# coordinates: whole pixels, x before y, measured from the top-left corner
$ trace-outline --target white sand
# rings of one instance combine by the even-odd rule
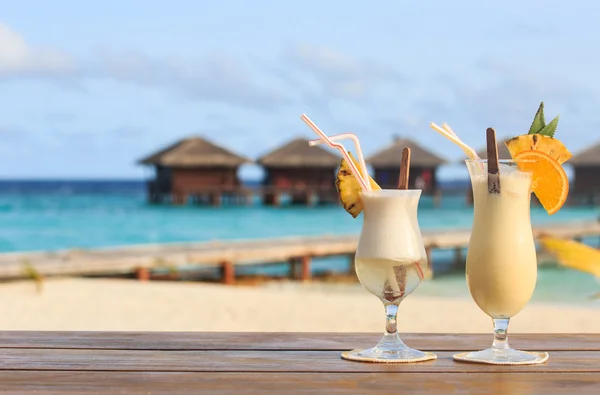
[[[32,281],[0,284],[0,330],[137,330],[160,331],[322,331],[326,332],[379,331],[383,330],[383,307],[377,299],[359,287],[343,287],[290,283],[278,283],[255,287],[214,285],[199,283],[152,282],[146,283],[129,280],[83,279],[56,279],[45,281],[42,292],[38,294]],[[455,299],[422,297],[416,293],[409,296],[400,308],[399,325],[402,332],[491,332],[491,320],[481,312],[469,298]],[[600,309],[531,304],[511,321],[511,332],[600,332]]]

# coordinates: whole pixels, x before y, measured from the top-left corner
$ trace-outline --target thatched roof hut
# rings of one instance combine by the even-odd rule
[[[335,185],[335,172],[341,161],[341,155],[327,150],[321,146],[312,147],[308,145],[308,139],[302,138],[297,138],[266,154],[257,160],[258,164],[262,165],[266,173],[263,184],[270,192],[265,195],[265,204],[278,204],[280,193],[291,193],[293,203],[307,203],[316,199],[320,201],[337,201]]]
[[[417,143],[409,139],[396,138],[392,144],[368,157],[366,161],[375,168],[380,168],[399,167],[403,149],[406,147],[410,148],[411,152],[411,168],[413,167],[433,168],[444,164],[446,160],[432,152],[427,150]]]
[[[312,147],[308,145],[309,140],[304,138],[296,138],[282,146],[266,154],[258,159],[256,162],[266,168],[325,168],[329,169],[336,168],[340,163],[342,157],[325,149],[321,146]]]
[[[219,204],[224,191],[235,191],[241,184],[236,172],[241,164],[252,162],[250,160],[227,149],[219,146],[201,137],[192,137],[183,139],[140,160],[140,164],[155,166],[155,178],[148,183],[149,200],[153,202],[160,202],[170,197],[173,202],[179,204],[185,203],[189,197],[200,197],[209,195],[214,204]]]
[[[574,166],[579,167],[586,167],[591,166],[596,167],[600,167],[600,141],[598,144],[591,146],[576,154],[572,157],[568,163]]]
[[[446,162],[446,160],[434,153],[426,149],[411,139],[396,138],[392,144],[375,153],[367,158],[366,162],[373,167],[375,172],[374,178],[382,188],[396,188],[399,175],[399,168],[403,149],[407,147],[411,149],[411,162],[409,184],[409,188],[414,188],[423,189],[425,193],[433,193],[437,188],[437,183],[436,172],[438,167]]]
[[[181,140],[158,151],[140,160],[140,164],[168,167],[188,168],[215,167],[222,167],[231,168],[240,166],[242,164],[251,162],[250,160],[231,151],[215,144],[201,137],[189,137]]]
[[[600,142],[574,155],[568,163],[572,165],[574,170],[574,183],[573,192],[576,194],[600,194]]]

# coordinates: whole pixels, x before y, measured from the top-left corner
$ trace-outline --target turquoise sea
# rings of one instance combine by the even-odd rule
[[[304,235],[337,234],[359,234],[362,219],[354,219],[339,206],[299,207],[227,206],[217,208],[197,206],[174,207],[150,205],[146,203],[143,183],[124,181],[2,181],[0,185],[0,252],[103,247],[134,244],[188,241],[206,241],[218,239],[244,239]],[[534,300],[599,306],[598,301],[589,300],[589,296],[600,291],[600,283],[589,275],[556,267],[542,267],[539,272],[539,279]],[[440,207],[434,209],[432,200],[423,196],[419,209],[419,219],[422,229],[435,229],[468,228],[472,220],[472,208],[465,204],[464,194],[445,196]],[[531,220],[536,224],[595,219],[600,216],[600,208],[565,208],[550,218],[541,208],[533,207]],[[455,296],[468,294],[463,276],[458,274],[439,277],[422,288],[421,292],[439,295]],[[344,270],[349,266],[346,259],[333,258],[315,261],[313,271]],[[437,251],[432,258],[441,265],[453,255],[448,251]],[[287,267],[267,267],[254,269],[259,272],[284,273]],[[589,244],[598,245],[598,240],[586,240]]]

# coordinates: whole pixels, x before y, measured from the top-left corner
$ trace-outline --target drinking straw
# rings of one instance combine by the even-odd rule
[[[443,123],[442,126],[443,129],[458,139],[458,135],[453,131],[447,123]]]
[[[433,122],[430,123],[430,127],[459,146],[470,159],[475,160],[480,160],[480,159],[475,150],[463,142],[450,128],[447,124],[443,124],[444,128],[440,127]]]
[[[416,266],[418,271],[417,275],[419,276],[420,280],[423,280],[425,276],[423,271],[419,263],[420,262],[416,262]]]
[[[352,140],[356,150],[360,167],[361,165],[362,176],[366,183],[370,185],[367,181],[369,177],[363,153],[360,144],[358,137],[352,133],[344,133],[335,135],[328,136],[329,140],[333,142],[348,139]],[[309,146],[315,146],[320,144],[327,143],[323,138],[311,140],[309,142]]]
[[[402,156],[401,160],[400,171],[398,182],[398,189],[407,190],[409,185],[410,164],[411,152],[410,148],[405,147],[402,152]],[[424,278],[424,274],[422,269],[418,261],[415,262],[417,270],[417,274],[421,280],[425,279]]]
[[[359,159],[360,165],[362,166],[363,176],[354,163],[348,152],[342,144],[335,142],[321,130],[317,126],[306,114],[302,114],[301,118],[315,133],[322,138],[317,141],[322,141],[329,146],[340,151],[346,160],[353,174],[359,182],[360,185],[363,191],[371,191],[371,187],[369,182],[367,182],[369,178],[367,170],[364,164],[364,158],[359,143],[358,139],[355,135],[349,134],[345,135],[351,135],[344,138],[349,138],[353,140]],[[316,145],[309,142],[309,145]]]

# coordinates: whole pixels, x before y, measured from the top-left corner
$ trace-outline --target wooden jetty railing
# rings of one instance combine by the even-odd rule
[[[73,250],[53,252],[21,252],[0,254],[0,279],[13,279],[30,277],[32,271],[42,276],[66,276],[126,274],[136,273],[139,279],[148,279],[152,271],[167,267],[174,268],[190,265],[197,265],[208,268],[221,268],[223,282],[230,284],[235,283],[235,270],[236,266],[289,262],[293,273],[298,263],[302,268],[300,278],[306,280],[311,276],[311,258],[337,256],[353,256],[357,243],[357,235],[337,236],[322,235],[311,237],[293,237],[255,240],[176,243],[129,246],[88,250]],[[468,244],[471,230],[423,230],[423,240],[431,262],[431,251],[435,249],[454,249],[458,257]],[[563,238],[576,239],[593,236],[600,236],[600,221],[555,224],[534,228],[534,236],[548,234]]]

